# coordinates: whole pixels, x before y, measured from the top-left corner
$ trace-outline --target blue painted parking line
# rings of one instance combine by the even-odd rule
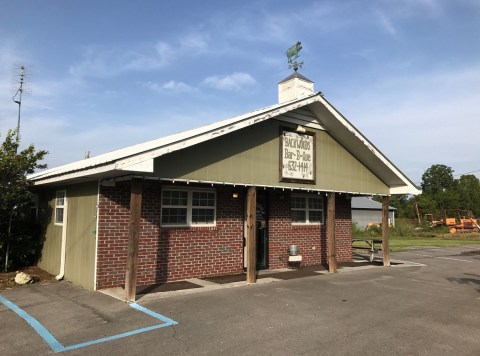
[[[178,324],[176,321],[134,303],[128,304],[133,308],[146,314],[162,321],[162,323],[155,325],[111,336],[93,340],[69,346],[64,346],[37,320],[22,309],[1,295],[0,296],[0,302],[14,312],[28,323],[44,340],[55,353],[76,349],[113,340],[114,340],[130,336],[157,329]]]

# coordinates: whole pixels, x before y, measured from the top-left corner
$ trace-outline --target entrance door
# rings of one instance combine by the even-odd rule
[[[257,191],[256,212],[256,218],[257,248],[257,260],[256,269],[259,270],[264,269],[268,269],[268,200],[268,196],[266,191]]]

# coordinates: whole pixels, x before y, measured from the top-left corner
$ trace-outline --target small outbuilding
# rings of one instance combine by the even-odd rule
[[[315,93],[313,82],[296,71],[278,84],[279,103],[195,129],[168,136],[37,173],[29,178],[39,198],[39,218],[44,221],[45,241],[39,266],[49,272],[89,289],[100,289],[125,286],[128,300],[134,298],[136,286],[193,278],[238,274],[246,271],[246,280],[254,283],[257,270],[289,267],[293,260],[303,266],[328,264],[330,271],[335,271],[337,262],[352,260],[352,196],[382,196],[384,207],[388,207],[388,197],[393,194],[419,194],[418,188],[329,102],[321,92]],[[298,252],[296,256],[289,256],[289,249],[293,244]],[[388,229],[384,237],[388,248]]]
[[[352,202],[351,206],[352,212],[352,223],[356,224],[358,228],[362,229],[366,228],[370,224],[379,225],[382,221],[382,204],[374,200],[369,197],[352,197]],[[388,209],[388,222],[390,226],[395,227],[395,214],[396,208],[389,206]]]

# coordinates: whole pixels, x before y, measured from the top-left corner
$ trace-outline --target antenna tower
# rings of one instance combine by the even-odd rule
[[[14,103],[18,104],[18,115],[16,133],[16,139],[18,143],[20,131],[21,108],[21,104],[23,91],[23,87],[25,76],[25,68],[22,64],[22,66],[20,66],[20,78],[19,87],[12,99]]]

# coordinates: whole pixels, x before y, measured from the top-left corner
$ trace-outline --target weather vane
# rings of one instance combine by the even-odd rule
[[[299,62],[295,61],[299,56],[299,52],[302,48],[301,43],[299,40],[298,42],[287,50],[286,55],[288,59],[289,67],[289,69],[293,67],[296,72],[300,66],[300,68],[302,67],[304,63],[303,62],[297,63]]]

